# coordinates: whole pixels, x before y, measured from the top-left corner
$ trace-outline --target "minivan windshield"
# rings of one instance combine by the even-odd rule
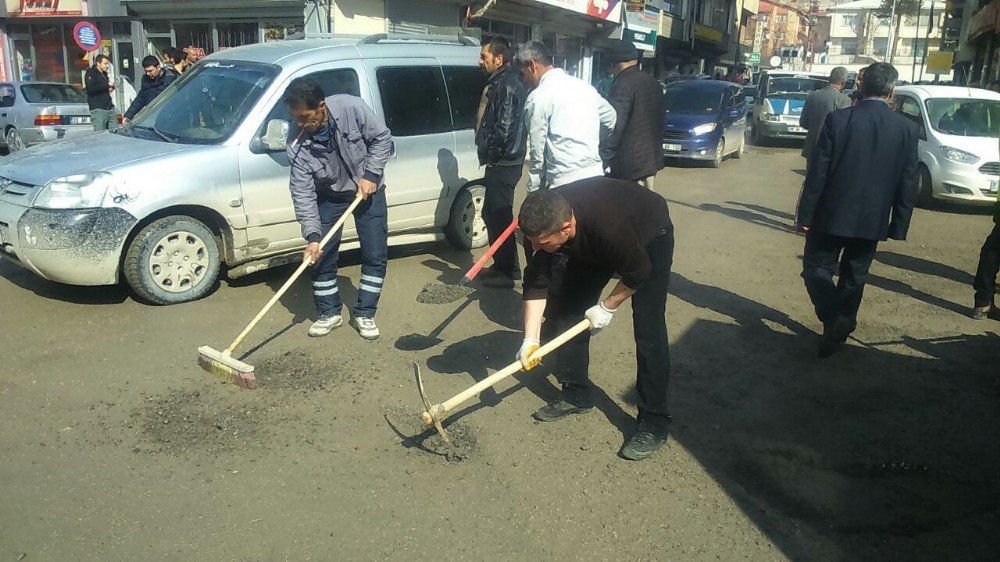
[[[27,84],[20,87],[21,93],[27,103],[87,103],[87,98],[83,91],[69,84],[55,84],[37,83],[35,84]]]
[[[718,113],[722,99],[721,89],[707,89],[681,86],[679,87],[668,87],[664,96],[666,112],[668,114],[711,115]]]
[[[1000,101],[995,100],[960,98],[932,98],[926,100],[927,113],[931,126],[936,130],[945,134],[972,137],[986,137],[997,138],[1000,134]]]
[[[767,90],[769,96],[776,93],[799,92],[803,92],[807,93],[824,88],[827,84],[826,80],[817,78],[801,77],[768,77]]]
[[[244,119],[277,74],[276,67],[256,63],[225,61],[203,61],[186,73],[159,96],[130,123],[129,131],[139,131],[163,141],[193,144],[216,144],[228,138]]]

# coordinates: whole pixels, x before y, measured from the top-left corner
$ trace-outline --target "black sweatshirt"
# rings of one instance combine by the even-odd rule
[[[615,271],[628,288],[637,290],[651,274],[651,260],[645,248],[654,238],[665,233],[672,234],[673,229],[666,200],[658,194],[629,181],[600,177],[594,177],[562,186],[557,190],[569,203],[576,219],[576,235],[558,251],[571,259]],[[547,299],[553,254],[538,250],[527,266],[523,286],[524,300]]]
[[[99,70],[95,67],[91,67],[86,71],[84,79],[88,101],[89,109],[104,109],[109,110],[114,108],[109,88],[109,79],[107,74]]]

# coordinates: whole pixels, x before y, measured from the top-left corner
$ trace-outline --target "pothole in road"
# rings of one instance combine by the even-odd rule
[[[355,378],[350,371],[334,360],[317,359],[304,350],[294,350],[263,360],[254,367],[259,389],[265,391],[275,390],[307,393],[324,389],[342,382],[351,382]]]
[[[416,448],[424,452],[443,457],[447,462],[459,463],[470,459],[479,451],[479,445],[473,430],[461,420],[456,420],[452,422],[445,421],[444,426],[450,440],[451,444],[446,443],[433,427],[425,427],[420,420],[420,413],[419,408],[410,409],[399,406],[385,407],[385,417],[397,433],[403,447]]]
[[[258,401],[235,403],[219,400],[212,401],[198,391],[175,391],[164,396],[151,398],[133,413],[145,445],[145,452],[176,455],[193,452],[223,453],[255,447],[262,426],[261,420],[263,412]],[[141,452],[144,448],[138,448],[133,452]]]

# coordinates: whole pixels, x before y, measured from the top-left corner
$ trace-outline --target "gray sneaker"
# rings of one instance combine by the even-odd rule
[[[338,314],[336,315],[324,315],[310,326],[307,334],[311,337],[319,337],[327,335],[334,329],[342,326],[343,322],[342,316]]]
[[[367,340],[374,340],[380,337],[379,329],[373,318],[363,317],[355,317],[351,319],[351,323],[362,337]]]

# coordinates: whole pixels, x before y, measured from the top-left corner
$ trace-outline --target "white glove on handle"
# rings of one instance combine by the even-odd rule
[[[596,333],[607,326],[611,322],[615,310],[607,309],[602,302],[586,310],[585,317],[591,322],[591,332]]]
[[[532,338],[525,338],[515,358],[521,363],[523,371],[528,371],[532,369],[541,362],[541,358],[530,359],[532,354],[536,352],[540,347],[540,341]]]

